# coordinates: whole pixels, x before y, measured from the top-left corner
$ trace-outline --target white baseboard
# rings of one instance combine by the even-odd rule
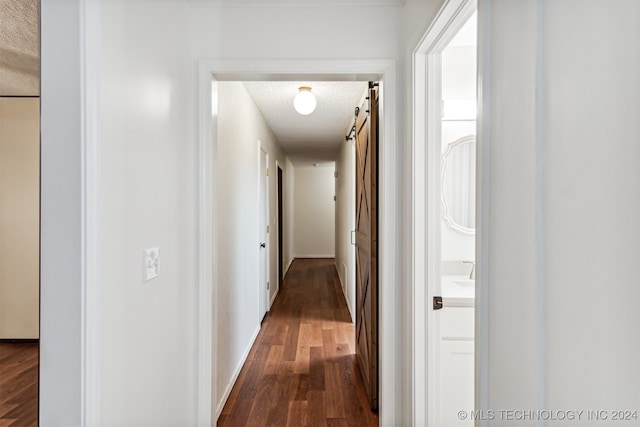
[[[236,382],[241,370],[244,365],[254,343],[260,331],[261,327],[259,324],[251,339],[249,344],[245,350],[241,359],[235,370],[231,380],[227,386],[224,393],[222,398],[216,409],[216,421],[220,416],[222,411],[229,397],[231,391]]]
[[[284,277],[286,277],[286,275],[288,272],[294,260],[294,258],[291,258],[288,262],[285,269],[283,276]]]
[[[278,286],[275,293],[274,294],[271,298],[269,302],[269,305],[268,310],[270,310],[279,292],[280,288],[280,286]]]
[[[303,260],[304,258],[311,259],[317,258],[320,259],[331,259],[335,258],[335,254],[307,254],[301,255],[303,254],[299,254],[294,257],[294,259],[302,258]]]
[[[344,300],[345,300],[347,306],[351,317],[351,321],[355,323],[355,316],[346,292],[346,285],[344,281],[345,280],[340,273],[340,270],[338,265],[334,263],[336,270],[338,273],[339,280],[340,282]],[[343,263],[343,269],[344,267],[345,269],[344,265]]]

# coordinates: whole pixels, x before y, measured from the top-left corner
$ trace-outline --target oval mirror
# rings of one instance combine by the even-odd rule
[[[448,144],[446,149],[442,155],[442,187],[441,191],[442,211],[443,218],[450,228],[465,234],[475,234],[475,223],[476,163],[476,140],[475,135],[469,135],[458,139]]]

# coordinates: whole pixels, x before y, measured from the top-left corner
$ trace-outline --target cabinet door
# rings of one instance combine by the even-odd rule
[[[454,427],[473,426],[474,422],[468,411],[474,410],[474,307],[447,307],[437,313],[440,317],[440,359],[439,380],[440,420],[437,426],[448,427]],[[466,411],[467,417],[459,417],[459,411]]]

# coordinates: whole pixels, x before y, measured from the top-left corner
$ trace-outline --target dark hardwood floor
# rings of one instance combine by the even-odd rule
[[[38,344],[29,342],[0,342],[0,427],[29,427],[38,425]]]
[[[370,410],[354,352],[355,333],[340,287],[333,259],[296,259],[291,267],[273,307],[265,319],[259,334],[218,421],[218,426],[270,426],[285,427],[322,426],[326,427],[339,426],[357,427],[378,426],[378,415]]]

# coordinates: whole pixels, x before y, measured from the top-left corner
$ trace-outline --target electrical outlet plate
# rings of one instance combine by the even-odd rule
[[[147,281],[159,276],[160,266],[159,251],[159,247],[149,248],[145,249],[144,254],[144,280]]]

